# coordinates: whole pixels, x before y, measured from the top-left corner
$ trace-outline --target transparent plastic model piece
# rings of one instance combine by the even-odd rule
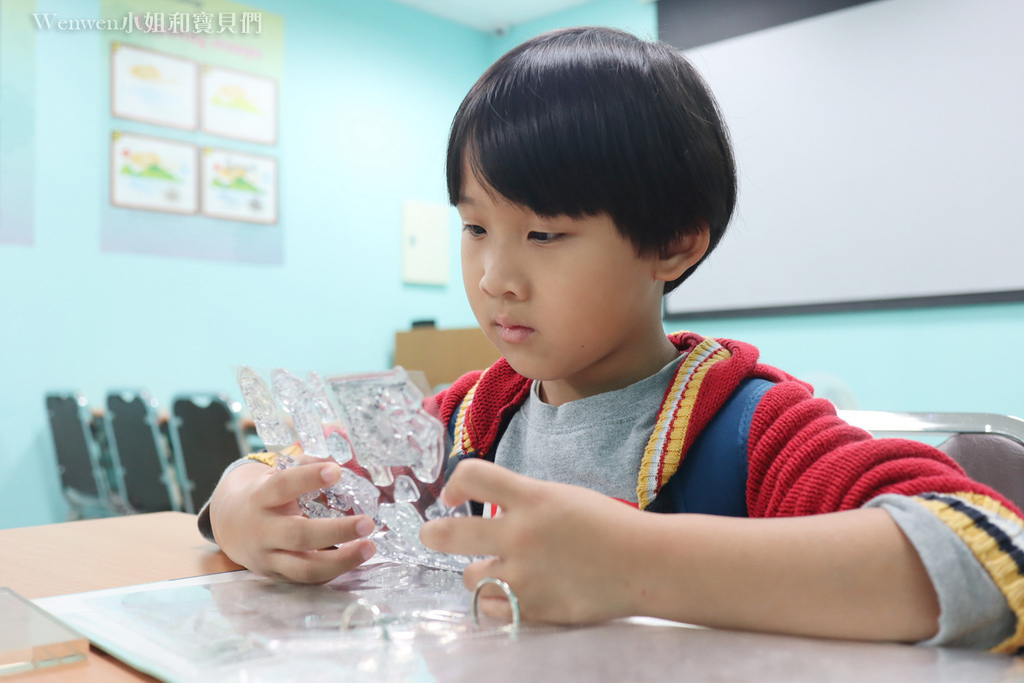
[[[40,670],[50,670],[61,665],[85,662],[89,651],[89,642],[85,637],[9,588],[0,588],[0,680],[6,676]]]
[[[329,455],[324,431],[314,395],[305,382],[285,370],[278,368],[271,373],[273,389],[273,395],[278,405],[291,416],[294,428],[297,433],[303,452],[307,455],[324,459]]]
[[[237,377],[243,399],[251,414],[258,437],[269,447],[282,447],[294,442],[295,438],[290,428],[282,422],[278,415],[277,408],[268,386],[259,374],[246,365],[238,370]]]
[[[459,571],[473,558],[442,554],[428,549],[419,542],[419,530],[425,519],[470,515],[469,504],[447,509],[435,496],[444,459],[444,426],[422,407],[423,397],[402,368],[380,373],[323,379],[315,372],[308,373],[305,379],[278,367],[270,372],[272,387],[253,369],[244,365],[237,374],[244,401],[252,414],[257,433],[271,451],[298,442],[304,456],[333,459],[344,465],[338,484],[301,496],[298,502],[305,515],[314,519],[364,513],[374,519],[379,529],[373,536],[381,559]],[[296,467],[298,459],[280,453],[275,460],[278,468]],[[282,411],[290,416],[291,428],[279,417]]]
[[[394,482],[390,467],[403,466],[410,468],[417,479],[425,483],[435,482],[440,473],[444,458],[443,447],[443,425],[422,408],[423,395],[408,379],[404,369],[397,368],[388,372],[360,376],[328,378],[327,383],[338,403],[342,420],[349,430],[349,436],[360,463],[378,486],[388,486]]]

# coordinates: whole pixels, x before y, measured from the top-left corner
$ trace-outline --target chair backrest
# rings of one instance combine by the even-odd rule
[[[71,518],[102,516],[116,513],[113,497],[110,472],[104,468],[104,455],[93,429],[93,418],[88,401],[82,393],[71,391],[45,393],[45,402],[64,496],[69,505]]]
[[[195,513],[208,500],[227,465],[244,455],[242,439],[238,424],[239,405],[220,393],[179,394],[172,399],[169,431],[181,485],[185,512]]]
[[[837,412],[845,421],[879,435],[894,435],[947,434],[951,436],[937,446],[959,464],[971,478],[1002,493],[1019,507],[1024,509],[1024,420],[1011,416],[987,413],[907,413],[874,411],[844,410]]]
[[[109,391],[106,400],[105,424],[112,456],[121,464],[128,503],[134,512],[152,512],[182,509],[178,482],[163,438],[160,431],[156,401],[144,390]]]
[[[1014,502],[1019,508],[1024,509],[1024,444],[1009,437],[998,434],[957,434],[937,446],[961,465],[971,478],[992,487]]]

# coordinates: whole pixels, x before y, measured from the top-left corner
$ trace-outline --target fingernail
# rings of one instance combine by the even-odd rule
[[[375,530],[375,524],[370,518],[363,518],[357,523],[355,528],[356,532],[361,538],[369,535]]]
[[[339,468],[333,465],[328,465],[321,468],[321,479],[326,483],[330,484],[336,481],[340,472]]]
[[[376,546],[372,542],[368,542],[361,545],[360,552],[362,557],[364,561],[370,559],[375,554],[376,550]]]

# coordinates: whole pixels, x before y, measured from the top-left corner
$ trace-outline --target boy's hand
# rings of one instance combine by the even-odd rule
[[[454,505],[470,499],[501,505],[501,515],[493,519],[459,518],[436,520],[423,525],[420,537],[428,547],[447,552],[497,556],[468,566],[463,577],[469,589],[487,575],[506,581],[517,594],[523,619],[565,623],[594,621],[638,614],[706,626],[835,638],[916,642],[930,638],[938,631],[939,602],[921,558],[887,511],[875,508],[816,515],[769,519],[752,519],[693,514],[659,514],[642,512],[584,488],[533,480],[483,461],[466,459],[458,465],[443,493],[446,504]],[[509,616],[511,607],[488,586],[481,593],[481,609],[492,616]]]
[[[303,518],[297,502],[298,496],[336,483],[340,477],[340,466],[335,463],[300,456],[301,465],[281,470],[256,463],[240,466],[228,473],[215,489],[210,504],[211,525],[218,545],[234,561],[259,574],[278,580],[299,583],[324,583],[357,566],[372,556],[376,549],[372,541],[359,539],[373,533],[373,521],[364,515],[322,519]]]
[[[458,465],[443,492],[444,503],[452,506],[470,499],[499,505],[502,513],[492,520],[478,517],[435,520],[424,524],[420,538],[427,546],[443,552],[496,557],[467,566],[464,575],[465,585],[472,590],[483,577],[495,577],[509,584],[518,598],[523,620],[569,623],[590,622],[632,614],[629,604],[635,556],[628,550],[633,542],[631,531],[640,513],[618,501],[584,488],[534,480],[482,460],[464,460]],[[486,615],[509,618],[512,611],[503,594],[489,585],[480,594],[480,607]]]

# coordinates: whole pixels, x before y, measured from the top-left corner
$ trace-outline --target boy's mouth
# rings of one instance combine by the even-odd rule
[[[530,337],[536,331],[532,328],[507,322],[504,324],[495,320],[494,324],[500,338],[507,343],[521,343]]]

